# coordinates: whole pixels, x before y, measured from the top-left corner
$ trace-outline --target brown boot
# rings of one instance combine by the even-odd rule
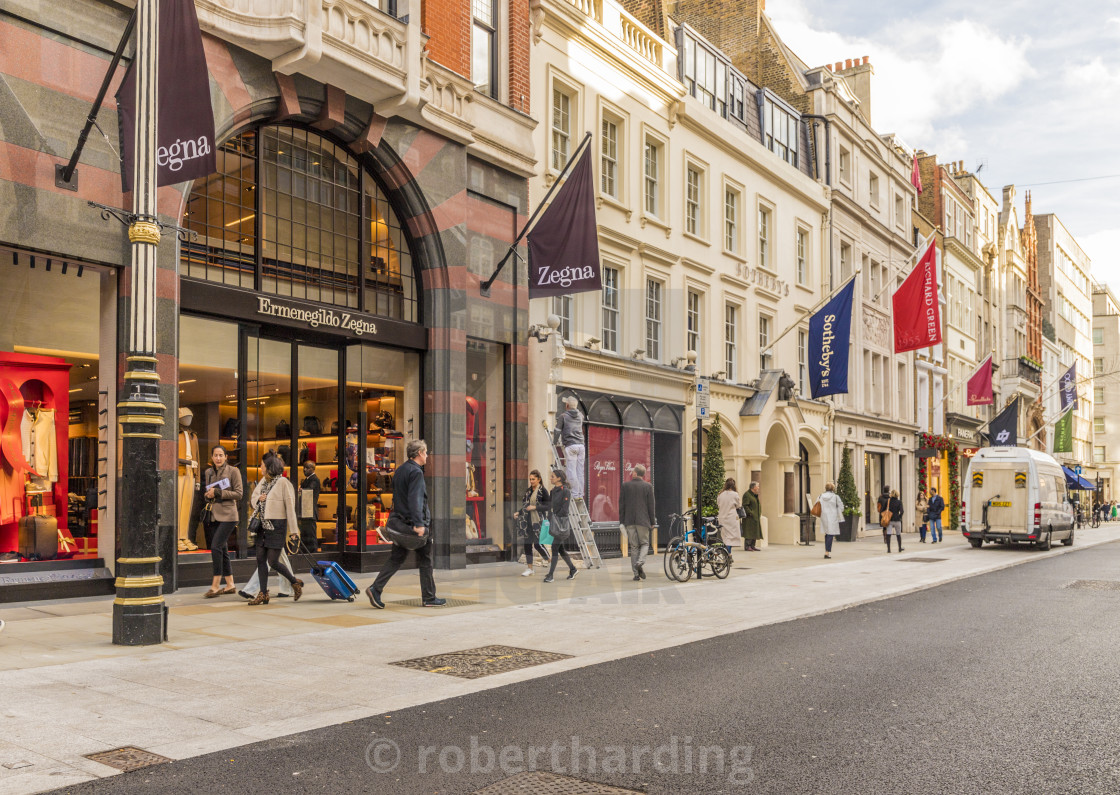
[[[292,584],[293,592],[293,602],[298,602],[302,595],[304,583],[302,580],[298,579]]]
[[[252,600],[248,602],[249,607],[263,604],[268,604],[270,598],[267,591],[260,591]]]

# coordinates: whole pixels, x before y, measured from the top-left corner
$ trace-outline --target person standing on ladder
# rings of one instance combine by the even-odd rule
[[[583,424],[584,418],[578,407],[578,399],[574,396],[568,396],[563,400],[567,410],[558,415],[553,435],[554,443],[558,442],[563,448],[566,474],[572,499],[582,499],[584,495],[584,474],[586,459],[586,447]]]

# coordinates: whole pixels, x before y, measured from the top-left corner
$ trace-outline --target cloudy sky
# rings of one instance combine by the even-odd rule
[[[811,67],[868,55],[875,70],[872,87],[873,124],[880,133],[895,132],[910,146],[938,154],[939,162],[962,160],[970,171],[984,163],[979,175],[998,201],[1004,184],[1016,184],[1021,219],[1023,189],[1030,189],[1034,213],[1056,212],[1092,259],[1094,278],[1120,290],[1120,160],[1116,146],[1120,128],[1120,0],[1008,0],[986,3],[975,0],[893,0],[768,0],[767,12],[785,42]]]

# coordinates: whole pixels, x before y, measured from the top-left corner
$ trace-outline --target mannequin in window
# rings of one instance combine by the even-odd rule
[[[190,428],[193,418],[193,411],[182,406],[179,410],[178,454],[178,551],[193,551],[199,548],[190,539],[192,508],[197,494],[199,467],[199,452],[197,435]]]

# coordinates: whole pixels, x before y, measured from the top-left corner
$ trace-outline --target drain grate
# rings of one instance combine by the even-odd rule
[[[390,664],[417,670],[449,675],[467,679],[474,679],[571,658],[571,655],[498,645],[491,645],[478,648],[433,655],[426,657],[394,662]]]
[[[1080,579],[1069,582],[1062,588],[1099,591],[1105,591],[1120,590],[1120,581],[1102,580],[1090,580]]]
[[[385,603],[389,606],[423,607],[423,602],[422,598],[414,598],[401,600],[388,601]],[[448,598],[445,607],[459,607],[476,605],[478,602],[469,600]]]
[[[124,747],[118,749],[86,755],[87,759],[124,771],[130,771],[173,761],[169,758],[135,747]]]
[[[502,780],[476,791],[473,795],[545,795],[631,795],[642,791],[621,788],[561,775],[539,771],[528,771]]]
[[[897,559],[899,562],[912,563],[930,563],[943,562],[949,559],[942,558],[922,557],[921,558]]]

